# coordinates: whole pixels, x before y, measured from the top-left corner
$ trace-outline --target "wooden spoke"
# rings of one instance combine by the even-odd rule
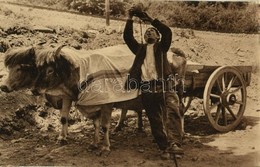
[[[226,106],[227,109],[234,119],[235,121],[237,118],[236,116],[229,106]]]
[[[220,117],[221,112],[221,108],[222,107],[218,106],[216,114],[215,123],[216,121],[217,125]]]
[[[243,105],[245,104],[241,101],[236,101],[235,103],[242,105]]]
[[[227,90],[229,90],[230,89],[237,78],[237,76],[233,76],[230,81],[228,85]]]
[[[222,84],[223,92],[226,88],[225,83],[225,75],[223,73],[222,80]]]
[[[226,111],[224,107],[222,107],[222,115],[224,126],[228,125],[227,124],[227,120]]]
[[[233,93],[231,94],[238,92],[241,88],[242,90],[243,86],[239,86],[239,87],[229,92],[229,93]]]
[[[210,94],[211,97],[220,98],[220,96],[215,94],[210,93],[212,94]]]
[[[217,86],[220,92],[223,92],[223,90],[222,90],[220,81],[217,79],[216,82],[217,82]]]

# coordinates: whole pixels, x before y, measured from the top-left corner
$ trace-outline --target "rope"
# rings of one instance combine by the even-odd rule
[[[141,43],[143,44],[144,43],[143,40],[142,25],[142,22],[140,18],[139,22],[140,26],[140,33]]]

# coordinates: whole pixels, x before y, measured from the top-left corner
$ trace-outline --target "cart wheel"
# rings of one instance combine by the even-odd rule
[[[246,102],[246,85],[244,80],[240,72],[234,67],[226,66],[222,66],[215,70],[210,76],[206,84],[203,96],[203,103],[204,111],[207,116],[210,123],[215,129],[221,132],[227,132],[237,127],[241,120],[245,110]]]
[[[184,97],[182,99],[182,103],[184,107],[183,109],[183,113],[185,113],[189,108],[193,99],[193,97],[189,96]]]

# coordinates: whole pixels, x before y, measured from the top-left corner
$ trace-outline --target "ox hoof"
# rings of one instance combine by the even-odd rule
[[[108,152],[106,151],[110,152],[110,147],[108,146],[102,146],[101,150],[103,151],[101,152]]]
[[[117,126],[116,128],[115,126],[114,132],[117,132],[122,131],[122,127],[121,126]]]
[[[97,150],[96,152],[95,150],[95,155],[100,157],[102,154],[103,153],[99,150]]]
[[[104,157],[108,157],[110,153],[110,151],[106,151],[105,149],[105,151],[101,150],[97,150],[93,152],[96,154],[94,155],[101,157],[101,156]]]
[[[68,140],[66,138],[62,137],[58,137],[57,145],[58,144],[63,145],[67,145],[68,144]]]
[[[98,149],[98,145],[96,144],[90,144],[88,148],[88,150],[97,150]]]
[[[143,128],[137,128],[134,130],[138,133],[144,133],[145,132]]]
[[[67,145],[68,143],[68,141],[64,139],[62,140],[61,141],[60,139],[59,144],[63,146],[63,145]]]
[[[106,150],[102,150],[102,156],[107,157],[110,155],[111,151],[109,150],[110,151]]]

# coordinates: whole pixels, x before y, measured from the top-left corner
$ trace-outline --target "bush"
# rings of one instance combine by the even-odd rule
[[[182,28],[190,28],[200,30],[206,30],[222,32],[247,33],[257,33],[258,31],[257,9],[257,5],[244,2],[193,2],[170,2],[162,3],[154,2],[149,8],[148,13],[156,17],[163,7],[165,13],[161,13],[167,16],[167,21],[170,26]]]
[[[73,1],[69,4],[68,8],[71,8],[77,10],[82,13],[90,14],[95,15],[99,15],[101,16],[105,14],[105,1],[103,0],[95,0],[81,1],[77,0],[79,1]],[[113,16],[124,16],[126,12],[125,11],[125,7],[126,3],[119,1],[114,0],[112,1],[110,0],[110,15]]]

